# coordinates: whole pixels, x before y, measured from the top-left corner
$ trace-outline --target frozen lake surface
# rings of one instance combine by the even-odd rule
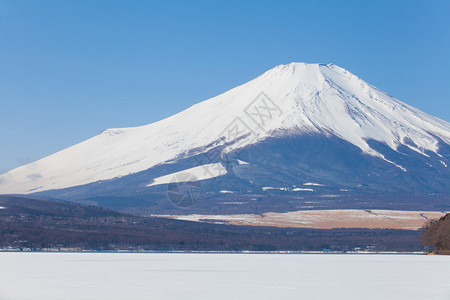
[[[99,253],[0,253],[0,300],[25,299],[66,299],[244,299],[390,299],[450,299],[450,282],[448,274],[450,267],[450,257],[440,256],[405,255],[342,255],[278,254],[166,254],[153,253],[149,254]]]

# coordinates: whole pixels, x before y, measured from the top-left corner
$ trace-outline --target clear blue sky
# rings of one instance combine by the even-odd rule
[[[0,173],[45,156],[94,136],[104,129],[142,125],[159,120],[250,80],[276,65],[291,62],[334,62],[403,101],[450,122],[450,1],[180,1],[50,1],[0,0]]]

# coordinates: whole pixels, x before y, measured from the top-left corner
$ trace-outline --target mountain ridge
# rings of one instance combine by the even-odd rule
[[[220,95],[196,104],[177,114],[152,124],[136,127],[107,129],[97,136],[37,161],[0,175],[0,194],[27,194],[69,188],[136,174],[162,164],[175,163],[182,158],[200,156],[197,165],[208,164],[216,162],[224,163],[223,155],[260,143],[268,138],[293,134],[321,134],[327,136],[335,136],[359,148],[363,153],[383,160],[405,173],[410,171],[399,162],[389,159],[388,155],[373,145],[372,140],[384,144],[396,152],[406,147],[424,157],[439,156],[442,167],[447,168],[448,162],[444,155],[440,153],[450,142],[450,124],[399,101],[344,69],[332,64],[291,63],[277,66],[252,80]],[[211,158],[203,155],[211,152],[217,157]]]

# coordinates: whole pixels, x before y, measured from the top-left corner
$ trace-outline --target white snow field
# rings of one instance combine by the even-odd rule
[[[156,185],[167,184],[171,182],[176,178],[178,182],[188,182],[208,179],[224,175],[227,173],[226,167],[225,169],[220,162],[211,164],[202,165],[181,171],[162,176],[154,179],[154,182],[146,186],[152,186]],[[205,173],[205,167],[208,170]]]
[[[309,299],[382,300],[396,299],[419,300],[450,299],[450,281],[447,276],[450,265],[450,256],[396,255],[253,254],[132,254],[118,253],[102,254],[80,253],[0,253],[0,300],[27,299],[67,300],[76,299],[258,299]]]
[[[426,151],[438,152],[439,140],[450,145],[450,124],[403,103],[364,81],[346,70],[332,64],[291,63],[277,66],[251,81],[210,99],[199,103],[169,118],[144,126],[129,128],[109,129],[90,139],[42,159],[0,175],[0,194],[26,194],[43,191],[71,187],[133,174],[184,155],[191,156],[202,153],[219,144],[226,145],[225,152],[261,141],[268,137],[291,133],[299,134],[318,133],[336,136],[355,145],[368,154],[379,157],[394,165],[367,143],[368,138],[379,141],[394,149],[404,145],[426,156]],[[255,124],[255,107],[250,107],[255,99],[263,93],[269,98],[263,97],[264,103],[272,101],[277,106],[270,121]],[[240,124],[255,125],[248,129],[254,133],[242,140],[224,135],[224,131],[235,127],[238,118]],[[396,165],[400,169],[407,171],[403,166]]]

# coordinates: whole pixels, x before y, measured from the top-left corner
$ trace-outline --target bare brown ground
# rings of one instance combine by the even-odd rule
[[[283,213],[266,213],[262,215],[247,214],[227,215],[160,215],[160,217],[167,217],[175,219],[202,222],[211,222],[238,225],[264,226],[299,228],[331,229],[336,228],[356,228],[389,229],[398,229],[415,230],[421,228],[428,219],[432,219],[439,218],[446,214],[442,212],[418,211],[369,210],[312,210],[308,211],[299,211]]]

